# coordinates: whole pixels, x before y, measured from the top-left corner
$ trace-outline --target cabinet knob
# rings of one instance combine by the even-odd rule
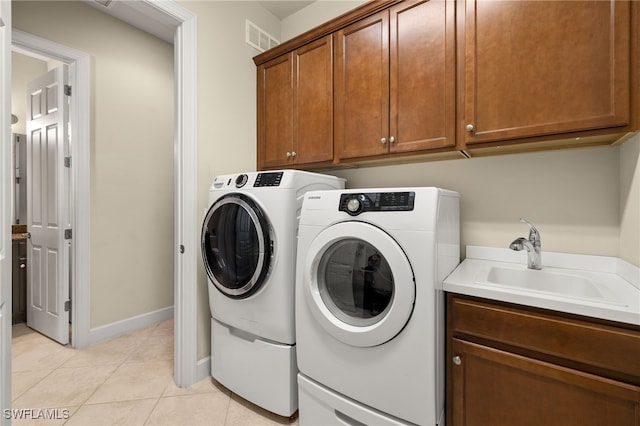
[[[462,360],[461,360],[460,356],[454,356],[452,360],[454,364],[458,366],[462,364]]]
[[[383,138],[380,139],[380,143],[383,145],[386,144],[387,140],[384,136]]]
[[[287,158],[291,158],[292,157],[292,153],[290,152],[286,152],[286,156]]]
[[[296,157],[297,155],[298,154],[294,151],[291,152],[291,157]]]
[[[395,141],[395,137],[394,136],[390,136],[389,138],[389,142],[392,143],[396,142]]]
[[[466,125],[466,129],[469,133],[470,132],[474,131],[474,126],[472,124],[468,124]]]
[[[26,268],[26,264],[25,263],[21,263],[19,267],[22,269]]]

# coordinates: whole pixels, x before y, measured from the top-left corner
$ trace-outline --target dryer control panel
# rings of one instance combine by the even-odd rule
[[[340,198],[339,211],[344,211],[350,215],[355,216],[361,213],[366,212],[405,211],[410,211],[414,209],[415,192],[378,192],[374,193],[360,193],[342,194]]]
[[[256,187],[270,187],[279,186],[281,182],[283,176],[283,172],[268,172],[264,173],[259,173],[257,176],[253,186]]]

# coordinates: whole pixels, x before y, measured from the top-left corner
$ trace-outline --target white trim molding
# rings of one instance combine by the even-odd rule
[[[11,417],[4,415],[6,409],[10,409],[12,405],[12,367],[11,344],[12,316],[11,285],[11,240],[9,230],[11,226],[11,125],[10,121],[11,107],[11,1],[0,1],[0,224],[1,228],[0,235],[0,396],[0,425],[11,425]]]
[[[139,315],[134,317],[97,327],[90,330],[89,343],[91,345],[105,341],[146,328],[163,321],[173,318],[174,314],[174,307],[170,306],[158,310]]]
[[[197,205],[197,167],[196,156],[197,150],[196,131],[197,41],[196,17],[173,1],[162,1],[142,0],[129,3],[142,10],[151,18],[153,17],[149,9],[160,12],[177,24],[174,40],[174,52],[176,92],[175,125],[175,174],[174,189],[175,193],[174,252],[174,306],[175,310],[174,339],[174,380],[178,386],[187,387],[195,383],[198,377],[197,342],[197,251],[198,244]]]

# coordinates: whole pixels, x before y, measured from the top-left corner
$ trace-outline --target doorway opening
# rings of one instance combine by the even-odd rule
[[[69,212],[70,224],[76,231],[70,249],[69,257],[71,261],[69,266],[69,300],[77,301],[76,306],[71,311],[70,320],[73,325],[69,336],[73,347],[83,347],[89,345],[89,305],[88,288],[76,285],[78,282],[89,283],[89,190],[88,181],[89,147],[80,143],[70,143],[69,156],[75,159],[75,167],[69,169]],[[12,34],[12,51],[36,61],[47,62],[53,61],[69,68],[69,85],[76,88],[77,96],[69,97],[69,124],[68,128],[73,140],[89,140],[89,55],[32,35],[13,29]],[[26,89],[24,98],[26,103]]]

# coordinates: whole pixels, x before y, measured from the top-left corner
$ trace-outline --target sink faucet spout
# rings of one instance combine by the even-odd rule
[[[526,250],[528,255],[528,269],[542,269],[541,254],[541,240],[540,235],[536,227],[531,223],[524,219],[519,220],[529,225],[530,231],[529,238],[527,239],[523,237],[518,238],[509,245],[509,248],[516,251]]]

